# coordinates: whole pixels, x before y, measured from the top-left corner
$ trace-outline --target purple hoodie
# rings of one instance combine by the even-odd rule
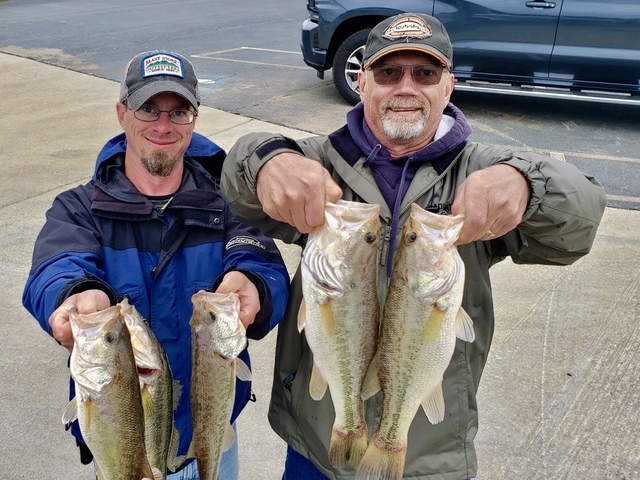
[[[462,111],[449,102],[443,113],[453,121],[448,131],[442,121],[441,128],[442,134],[424,148],[409,155],[393,158],[387,149],[380,144],[365,121],[363,104],[359,103],[347,114],[347,125],[343,127],[329,136],[332,145],[349,164],[354,165],[362,155],[366,156],[365,165],[369,166],[378,187],[393,215],[392,223],[391,242],[389,251],[391,259],[395,248],[395,235],[398,225],[400,205],[417,170],[424,162],[429,162],[438,174],[442,173],[464,147],[472,131]]]

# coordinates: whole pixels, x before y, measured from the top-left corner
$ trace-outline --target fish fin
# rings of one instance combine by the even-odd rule
[[[311,377],[309,385],[309,390],[311,398],[317,401],[321,400],[324,396],[326,392],[328,386],[327,382],[314,362],[312,370]]]
[[[355,476],[355,480],[383,479],[401,479],[403,475],[407,447],[406,443],[388,446],[390,448],[385,448],[383,442],[374,437],[369,444],[364,456],[358,465]]]
[[[235,433],[233,428],[231,424],[227,424],[224,435],[222,445],[222,452],[226,452],[233,444],[235,440]]]
[[[175,448],[173,452],[170,452],[170,458],[168,455],[167,467],[172,473],[179,469],[188,458],[195,458],[195,448],[192,440],[186,455],[177,456],[177,442]],[[169,462],[169,458],[171,459]],[[173,434],[172,437],[173,440]]]
[[[168,458],[167,465],[167,469],[171,472],[175,472],[182,464],[186,459],[186,455],[184,456],[174,456],[170,461]]]
[[[175,472],[182,464],[186,458],[186,456],[178,456],[177,453],[179,445],[179,433],[175,425],[171,427],[172,429],[169,447],[167,457],[167,467],[171,472]]]
[[[456,337],[467,342],[473,342],[475,339],[475,333],[472,319],[461,306],[457,313],[455,325],[456,333]]]
[[[370,363],[362,383],[361,390],[361,396],[362,400],[366,400],[372,397],[381,390],[381,386],[378,375],[380,362],[379,355],[377,351]]]
[[[366,423],[363,422],[361,427],[356,431],[350,433],[335,427],[333,429],[329,449],[329,455],[330,463],[336,468],[341,468],[346,466],[347,462],[356,468],[364,455],[368,444],[368,433]]]
[[[446,247],[452,247],[459,237],[463,225],[464,217],[462,216],[457,216],[460,218],[452,217],[452,219],[456,219],[456,223],[453,224],[444,231],[445,241],[446,243]]]
[[[68,404],[65,408],[62,415],[62,422],[64,426],[68,429],[71,423],[77,420],[77,401],[75,396]]]
[[[173,380],[173,411],[177,408],[181,394],[182,394],[182,386],[178,380]]]
[[[442,330],[442,326],[446,318],[446,311],[440,309],[435,305],[434,305],[428,318],[424,325],[421,340],[422,344],[426,345],[437,340]]]
[[[245,362],[241,358],[236,358],[235,362],[236,370],[236,374],[237,378],[243,381],[251,381],[252,377],[251,371]]]
[[[154,416],[154,403],[153,398],[148,388],[146,386],[141,389],[141,399],[143,411],[145,412],[145,418],[150,418]]]
[[[298,332],[301,333],[304,328],[305,328],[306,324],[306,303],[304,299],[304,297],[301,302],[298,314],[297,321]]]
[[[440,423],[444,420],[445,406],[441,381],[436,388],[422,401],[422,407],[429,421],[434,425]]]
[[[143,480],[161,480],[163,476],[161,472],[156,468],[152,468],[146,459],[145,460],[144,465],[140,469],[136,478],[140,478]]]
[[[91,427],[91,418],[94,405],[92,399],[89,397],[84,403],[84,405],[82,406],[84,414],[82,419],[82,423],[79,422],[80,432],[89,432]],[[85,434],[87,433],[82,433]]]
[[[184,457],[187,458],[195,458],[196,456],[195,444],[194,443],[192,438],[192,441],[191,441],[187,452]]]
[[[319,304],[319,309],[322,322],[323,330],[328,337],[333,337],[335,334],[335,321],[333,313],[332,305],[332,301],[329,299],[323,303]]]
[[[143,480],[163,480],[166,478],[163,474],[159,469],[155,467],[151,467],[151,471],[153,476],[152,478],[144,477]]]
[[[96,468],[96,480],[105,480],[104,474],[102,472],[97,462],[95,462]]]

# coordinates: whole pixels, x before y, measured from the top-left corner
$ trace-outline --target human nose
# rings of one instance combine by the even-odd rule
[[[414,89],[418,88],[418,84],[415,81],[413,71],[413,66],[403,66],[402,69],[401,76],[398,82],[398,87],[409,87]]]
[[[159,111],[159,115],[155,122],[154,123],[159,127],[167,129],[172,128],[173,123],[171,120],[170,115],[170,111]]]

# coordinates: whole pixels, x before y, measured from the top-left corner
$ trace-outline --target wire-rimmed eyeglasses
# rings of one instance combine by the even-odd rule
[[[161,113],[168,113],[170,121],[175,124],[184,125],[191,124],[198,113],[187,109],[179,109],[168,111],[161,110],[151,105],[144,105],[137,110],[131,109],[136,119],[145,122],[152,122],[157,121],[160,117]]]

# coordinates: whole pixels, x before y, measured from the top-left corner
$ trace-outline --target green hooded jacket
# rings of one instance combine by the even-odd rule
[[[476,476],[477,462],[473,441],[478,428],[477,390],[490,348],[494,327],[494,312],[489,267],[509,256],[515,263],[557,265],[568,265],[588,253],[593,243],[606,201],[604,191],[597,181],[577,170],[574,166],[534,152],[524,152],[469,142],[440,175],[427,161],[417,169],[400,208],[398,228],[392,229],[393,216],[379,190],[363,154],[355,163],[346,161],[335,148],[330,137],[322,136],[296,141],[278,135],[255,133],[242,137],[230,151],[223,167],[222,190],[234,213],[254,224],[273,237],[303,246],[306,237],[290,226],[270,219],[263,212],[256,195],[255,182],[260,167],[276,154],[284,152],[299,153],[322,163],[342,190],[344,200],[381,204],[381,222],[387,238],[382,242],[380,257],[379,292],[382,313],[387,284],[386,264],[391,232],[399,234],[414,202],[425,208],[437,205],[451,205],[458,187],[471,172],[504,162],[519,170],[528,180],[531,187],[531,199],[521,224],[511,232],[490,241],[478,241],[458,247],[466,269],[465,293],[462,306],[474,321],[475,341],[470,343],[459,340],[443,381],[446,417],[442,423],[433,426],[420,408],[410,428],[404,478],[438,480],[458,480]],[[297,316],[302,296],[299,268],[292,282],[288,310],[278,328],[274,375],[269,414],[270,427],[295,450],[311,460],[324,475],[331,479],[352,479],[355,471],[351,466],[337,470],[329,464],[328,450],[334,416],[330,394],[318,402],[310,398],[309,387],[313,358],[304,336],[297,331]],[[381,404],[381,392],[367,401],[369,432],[375,431]]]

